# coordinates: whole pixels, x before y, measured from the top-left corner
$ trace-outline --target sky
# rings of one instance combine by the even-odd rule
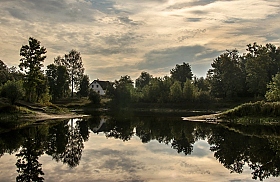
[[[122,76],[128,75],[134,80],[140,76],[141,72],[145,71],[156,77],[170,76],[170,72],[176,65],[185,62],[190,64],[193,74],[199,77],[205,77],[214,59],[227,50],[236,49],[241,53],[246,51],[246,45],[255,42],[262,45],[270,43],[280,47],[280,0],[274,0],[151,0],[47,0],[0,0],[0,60],[10,67],[19,65],[20,56],[19,51],[22,45],[28,44],[29,37],[33,37],[41,42],[41,46],[47,49],[47,57],[44,63],[44,69],[58,56],[63,56],[73,49],[77,50],[81,55],[85,70],[85,74],[89,75],[91,81],[96,79],[112,81],[117,80]]]

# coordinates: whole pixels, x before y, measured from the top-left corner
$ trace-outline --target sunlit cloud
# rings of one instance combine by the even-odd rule
[[[80,50],[86,71],[92,80],[98,78],[105,80],[113,80],[118,79],[120,75],[130,75],[134,80],[143,71],[147,71],[156,76],[169,75],[169,70],[183,62],[190,62],[195,75],[204,76],[214,58],[227,49],[237,49],[241,52],[245,50],[248,43],[258,42],[259,44],[272,43],[279,47],[280,39],[280,27],[279,23],[280,2],[276,0],[233,0],[229,1],[219,0],[212,1],[208,0],[145,0],[141,1],[133,0],[64,0],[60,1],[48,0],[1,0],[0,15],[1,40],[0,45],[0,58],[9,66],[18,66],[20,57],[19,52],[20,47],[27,43],[29,37],[33,37],[39,40],[48,50],[45,66],[51,63],[56,56],[65,54],[72,49]],[[189,48],[182,51],[182,47]]]

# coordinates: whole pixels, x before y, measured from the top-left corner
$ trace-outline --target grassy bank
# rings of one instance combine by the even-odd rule
[[[57,115],[69,114],[70,113],[68,109],[63,107],[60,107],[51,103],[48,103],[44,105],[37,103],[31,103],[23,101],[19,101],[14,105],[9,104],[9,103],[6,99],[2,98],[0,98],[0,132],[4,132],[3,131],[21,127],[34,123],[38,118],[39,117]]]
[[[259,101],[255,102],[251,102],[243,104],[227,111],[222,113],[221,116],[224,118],[230,119],[237,120],[240,122],[253,122],[257,123],[276,122],[280,121],[280,102],[272,102]]]

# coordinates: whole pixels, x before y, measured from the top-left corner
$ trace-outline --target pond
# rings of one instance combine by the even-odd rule
[[[0,181],[44,181],[48,182],[67,181],[78,181],[82,182],[97,181],[198,181],[269,181],[280,181],[279,175],[280,171],[280,126],[263,126],[259,125],[249,126],[229,124],[214,124],[183,121],[180,117],[165,115],[156,116],[156,115],[118,113],[113,115],[102,115],[95,113],[91,117],[80,119],[71,119],[48,123],[47,122],[0,134]]]

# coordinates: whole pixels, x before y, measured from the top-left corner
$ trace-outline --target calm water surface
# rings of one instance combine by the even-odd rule
[[[61,121],[51,125],[45,124],[35,125],[31,127],[0,134],[0,181],[44,181],[48,182],[67,181],[79,181],[83,182],[96,181],[195,181],[227,181],[231,182],[238,181],[280,181],[278,177],[280,168],[280,126],[249,126],[228,124],[224,125],[206,124],[182,121],[180,117],[142,115],[138,116],[130,114],[120,114],[112,116],[95,114],[86,119],[74,119]]]

